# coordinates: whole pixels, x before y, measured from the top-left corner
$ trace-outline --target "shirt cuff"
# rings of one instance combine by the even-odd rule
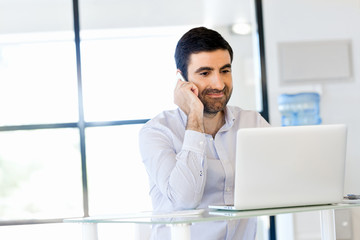
[[[182,149],[185,150],[192,151],[197,153],[204,154],[205,152],[206,138],[204,133],[201,133],[196,131],[190,130],[186,130],[185,133]]]

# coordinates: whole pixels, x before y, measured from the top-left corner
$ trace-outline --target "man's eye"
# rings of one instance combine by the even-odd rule
[[[200,75],[205,76],[206,76],[210,73],[206,72],[201,72]]]
[[[230,73],[232,71],[230,69],[226,69],[221,72],[225,73]]]

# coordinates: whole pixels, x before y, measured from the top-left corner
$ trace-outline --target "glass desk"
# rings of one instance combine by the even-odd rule
[[[250,210],[239,211],[211,210],[207,209],[203,210],[195,210],[171,212],[162,213],[156,212],[144,212],[125,214],[99,216],[80,218],[65,219],[64,222],[71,223],[82,223],[83,231],[83,240],[98,240],[97,227],[97,223],[123,223],[146,224],[165,224],[171,228],[171,240],[190,240],[190,225],[193,223],[211,221],[225,221],[244,218],[263,216],[272,216],[280,214],[304,212],[316,211],[320,211],[321,223],[321,232],[322,240],[336,240],[335,229],[335,218],[334,209],[340,209],[360,207],[360,203],[340,203],[342,204],[323,205],[296,207],[276,208],[272,209]]]

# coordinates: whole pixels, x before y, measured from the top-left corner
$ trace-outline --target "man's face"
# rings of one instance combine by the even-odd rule
[[[231,60],[229,52],[226,50],[219,49],[211,52],[203,52],[192,54],[190,56],[190,60],[188,66],[188,78],[189,82],[193,82],[198,88],[199,92],[198,96],[204,106],[204,113],[209,114],[216,114],[224,109],[231,96],[233,87],[232,83]]]

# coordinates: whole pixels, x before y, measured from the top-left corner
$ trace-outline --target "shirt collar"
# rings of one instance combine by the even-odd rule
[[[226,106],[225,111],[224,109],[225,117],[225,123],[221,129],[218,131],[226,131],[230,129],[233,125],[235,121],[235,117],[230,107]]]

